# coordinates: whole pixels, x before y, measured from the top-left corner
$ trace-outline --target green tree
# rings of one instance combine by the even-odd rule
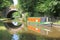
[[[53,8],[57,5],[57,1],[55,0],[48,0],[44,1],[42,3],[38,2],[35,8],[34,8],[36,12],[43,12],[45,16],[46,15],[47,15],[55,9]]]
[[[56,12],[54,10],[56,9],[54,9],[58,2],[57,0],[28,0],[30,1],[26,0],[19,0],[19,4],[21,8],[25,11],[31,12],[29,13],[33,15],[32,16],[45,15],[47,16],[48,14],[48,16],[51,15],[51,13]],[[54,14],[52,14],[52,15],[53,15]]]
[[[22,13],[22,12],[25,13],[25,12],[28,12],[30,14],[30,16],[44,16],[45,14],[46,16],[51,16],[51,15],[53,16],[53,15],[55,15],[57,12],[59,16],[60,14],[59,14],[60,12],[58,10],[60,10],[60,1],[59,0],[18,0],[18,5],[19,6],[18,9]],[[13,3],[12,0],[0,0],[0,10],[4,9],[4,8],[9,7]],[[55,13],[55,14],[54,13]]]
[[[12,0],[0,0],[0,10],[2,10],[7,7],[8,7],[12,4]]]

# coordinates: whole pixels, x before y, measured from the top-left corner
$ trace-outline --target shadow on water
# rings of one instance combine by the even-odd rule
[[[21,34],[20,35],[20,40],[36,40],[36,36],[32,34],[27,33],[23,33]]]
[[[19,37],[20,39],[21,40],[60,40],[60,38],[53,38],[47,37],[40,35],[36,35],[29,33],[22,33],[22,35],[21,33]]]

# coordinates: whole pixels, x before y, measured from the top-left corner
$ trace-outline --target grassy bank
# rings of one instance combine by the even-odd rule
[[[11,34],[6,30],[0,30],[0,40],[11,40]]]
[[[59,21],[53,22],[55,24],[60,24],[60,19]]]
[[[3,22],[0,21],[0,40],[11,40],[11,35],[6,29],[4,26]]]

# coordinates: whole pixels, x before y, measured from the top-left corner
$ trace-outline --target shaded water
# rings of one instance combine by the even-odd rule
[[[15,40],[60,40],[60,38],[54,38],[45,36],[32,34],[30,33],[22,33],[18,35],[17,34],[13,34],[12,39]]]
[[[25,32],[18,34],[18,40],[60,40],[60,31],[58,31],[58,28],[52,27],[52,32],[49,32],[48,35],[42,35],[38,33],[33,32],[28,30],[29,31]],[[16,35],[15,33],[14,35]],[[60,30],[60,29],[59,28],[59,30]],[[16,38],[17,38],[17,37],[16,36]]]

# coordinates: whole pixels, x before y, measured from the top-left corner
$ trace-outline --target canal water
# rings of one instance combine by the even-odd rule
[[[13,34],[12,39],[13,40],[19,40],[19,35],[15,34]]]
[[[12,35],[12,40],[60,40],[60,31],[58,31],[58,28],[52,27],[52,32],[49,32],[48,35],[42,35],[38,33],[33,32],[28,30],[29,31],[18,34],[16,33]],[[43,34],[43,33],[42,32],[42,34]]]
[[[14,33],[11,40],[43,40],[45,38],[41,37],[37,37],[36,35],[28,33],[22,33],[21,35],[15,34]]]
[[[33,34],[27,33],[23,33],[19,35],[15,34],[13,34],[12,39],[13,40],[60,40],[60,38],[55,38],[42,36],[40,35],[41,36],[37,35],[39,36]]]

